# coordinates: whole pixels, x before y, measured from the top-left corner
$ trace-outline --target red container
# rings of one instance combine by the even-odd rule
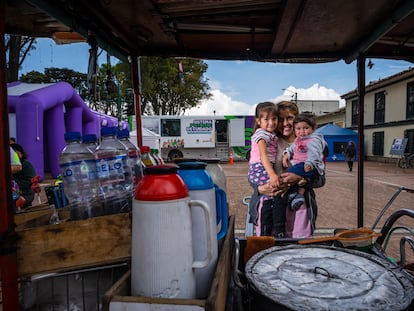
[[[142,201],[163,201],[181,199],[189,196],[188,189],[182,178],[177,174],[178,166],[174,165],[160,165],[158,166],[154,166],[146,167],[144,171],[144,177],[139,184],[135,192],[135,199]]]

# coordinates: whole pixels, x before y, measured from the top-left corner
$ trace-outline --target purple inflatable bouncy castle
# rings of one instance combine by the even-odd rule
[[[30,84],[15,82],[8,84],[8,95],[9,113],[15,113],[15,130],[17,142],[24,147],[38,174],[43,178],[45,171],[50,171],[53,179],[59,175],[58,157],[65,146],[64,133],[68,131],[78,131],[82,134],[96,134],[99,138],[101,126],[118,126],[117,118],[98,113],[90,109],[69,83],[63,82],[52,84]],[[122,128],[130,129],[127,122],[122,123]]]

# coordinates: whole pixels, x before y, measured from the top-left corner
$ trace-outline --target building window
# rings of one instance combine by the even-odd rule
[[[383,156],[384,154],[384,132],[374,132],[373,135],[373,140],[372,151],[373,155]]]
[[[176,136],[180,136],[181,134],[181,123],[180,119],[162,119],[161,122],[161,136],[165,137]]]
[[[414,151],[414,129],[408,129],[404,131],[404,138],[406,138],[408,139],[405,151],[405,153],[413,153]]]
[[[374,123],[383,123],[385,120],[385,93],[383,90],[382,92],[376,93],[375,96],[375,110]]]
[[[407,85],[407,102],[406,117],[407,119],[414,118],[414,80],[413,82],[409,82]]]
[[[352,103],[352,117],[351,124],[352,126],[356,126],[358,123],[358,100],[353,100]]]

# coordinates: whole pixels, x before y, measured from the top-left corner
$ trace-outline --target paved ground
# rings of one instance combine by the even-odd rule
[[[326,170],[327,181],[325,186],[316,190],[319,213],[316,223],[319,235],[330,235],[333,228],[345,228],[354,229],[358,227],[357,216],[358,164],[354,163],[354,172],[349,172],[345,162],[328,162]],[[395,164],[372,162],[364,162],[364,226],[371,228],[381,211],[401,186],[414,189],[414,169],[398,169]],[[232,165],[228,164],[221,164],[227,177],[227,195],[230,207],[230,213],[236,215],[236,235],[243,236],[247,209],[242,203],[243,197],[251,194],[251,189],[247,181],[247,162],[236,162]],[[414,209],[414,193],[404,192],[400,193],[379,222],[377,228],[381,228],[387,218],[395,211],[402,208]],[[390,256],[399,257],[399,241],[402,234],[393,234],[386,250]],[[395,225],[406,225],[414,228],[414,220],[404,216]],[[407,247],[407,254],[411,254]]]

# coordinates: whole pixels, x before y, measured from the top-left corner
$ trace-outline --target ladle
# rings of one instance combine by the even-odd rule
[[[321,237],[317,238],[305,239],[297,241],[300,244],[308,244],[325,242],[332,241],[337,241],[341,242],[345,246],[349,246],[353,245],[360,246],[366,246],[372,244],[372,238],[381,236],[381,233],[378,233],[373,230],[366,228],[357,228],[359,229],[346,230],[336,234],[335,236]]]

